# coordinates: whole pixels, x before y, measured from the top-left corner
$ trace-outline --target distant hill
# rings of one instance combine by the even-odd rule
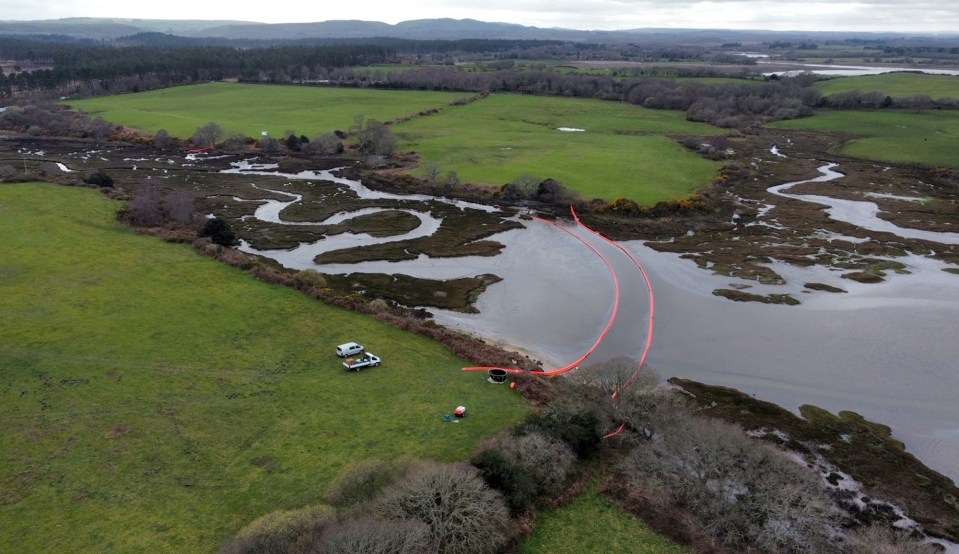
[[[382,37],[423,40],[492,39],[527,40],[557,40],[604,43],[637,41],[668,44],[684,43],[713,44],[736,41],[751,43],[780,40],[867,38],[871,39],[915,36],[891,33],[837,32],[785,32],[657,28],[610,31],[599,31],[553,28],[543,28],[506,23],[485,22],[469,19],[425,19],[406,21],[393,25],[380,22],[356,20],[335,20],[318,22],[269,24],[252,22],[223,20],[158,20],[103,18],[68,18],[53,20],[25,21],[0,21],[0,35],[21,35],[44,34],[109,40],[141,33],[156,32],[195,38],[220,38],[230,40],[290,40],[316,38],[331,39],[350,39]]]
[[[211,27],[249,23],[229,20],[214,21],[204,20],[157,20],[110,18],[66,18],[62,19],[27,21],[0,21],[0,35],[63,35],[80,38],[101,39],[109,40],[145,32],[158,32],[186,36],[194,36],[198,32]]]

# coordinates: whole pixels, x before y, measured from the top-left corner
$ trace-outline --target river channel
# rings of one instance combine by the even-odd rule
[[[623,245],[645,266],[655,291],[656,321],[649,365],[663,377],[677,376],[735,388],[793,410],[808,403],[833,411],[850,410],[889,426],[910,452],[934,469],[959,482],[959,342],[955,338],[959,309],[959,277],[943,272],[943,263],[916,255],[898,259],[911,273],[891,275],[885,282],[871,285],[841,279],[843,294],[804,290],[802,282],[839,283],[839,275],[823,267],[800,268],[777,262],[772,268],[787,280],[787,286],[768,286],[712,274],[675,254],[658,252],[636,240]],[[616,327],[586,364],[624,355],[639,358],[644,346],[649,307],[644,283],[622,255],[603,241],[570,224],[566,232],[548,223],[523,220],[525,227],[491,237],[506,246],[497,257],[473,257],[315,266],[311,260],[324,241],[289,251],[257,251],[245,245],[244,250],[274,258],[291,268],[312,267],[325,273],[400,273],[439,280],[494,272],[504,280],[490,286],[477,302],[478,315],[431,309],[441,324],[473,333],[541,359],[548,370],[576,359],[588,349],[610,317],[615,291],[609,268],[582,241],[608,256],[620,278],[622,293]],[[802,301],[798,307],[734,302],[711,294],[716,288],[747,287],[756,294],[789,292]],[[868,207],[831,204],[833,217],[847,217],[866,228],[875,217]],[[835,201],[826,197],[805,197],[785,192],[793,183],[786,183],[769,192],[819,203]],[[360,192],[366,187],[337,177],[336,182]],[[261,206],[262,213],[282,222],[279,210]],[[432,229],[436,223],[427,215],[420,217],[423,229]],[[835,178],[825,166],[818,180]],[[956,239],[943,233],[943,242]]]

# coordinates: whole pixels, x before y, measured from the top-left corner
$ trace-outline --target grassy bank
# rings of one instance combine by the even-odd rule
[[[850,111],[822,111],[812,117],[772,123],[768,127],[778,129],[794,129],[845,133],[858,137],[843,148],[843,154],[873,160],[897,163],[914,163],[932,166],[959,167],[959,157],[955,156],[959,149],[959,111],[930,111],[920,113],[899,111],[878,111],[872,112]]]
[[[244,273],[199,256],[189,248],[130,233],[114,220],[117,204],[90,190],[36,184],[0,185],[0,456],[0,551],[210,551],[241,526],[265,512],[316,503],[327,482],[352,460],[371,458],[426,457],[449,461],[464,458],[480,438],[520,419],[527,407],[504,387],[492,387],[479,376],[458,371],[465,363],[437,344],[361,316],[312,301],[294,291],[257,282]],[[346,373],[333,353],[334,345],[355,339],[383,358],[383,366],[358,373]],[[468,405],[471,417],[456,425],[443,423],[441,417],[460,404]]]
[[[501,185],[525,174],[541,178],[553,178],[578,191],[585,197],[610,199],[625,197],[644,203],[677,198],[707,183],[718,171],[718,163],[705,160],[687,151],[669,137],[673,135],[719,135],[722,129],[686,121],[682,112],[649,110],[627,104],[592,100],[516,95],[493,95],[484,99],[431,117],[418,119],[395,126],[394,131],[402,140],[404,148],[415,151],[426,161],[436,162],[445,170],[454,170],[463,181]],[[559,131],[560,127],[582,131]]]

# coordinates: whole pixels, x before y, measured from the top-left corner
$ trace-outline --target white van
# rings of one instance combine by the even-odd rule
[[[342,357],[346,357],[355,355],[360,353],[364,351],[364,347],[361,345],[354,342],[350,342],[348,343],[342,344],[336,347],[336,352],[337,356]]]

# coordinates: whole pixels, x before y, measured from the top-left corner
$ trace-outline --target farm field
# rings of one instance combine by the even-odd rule
[[[644,109],[633,105],[594,100],[497,94],[463,106],[449,106],[450,102],[467,94],[231,84],[217,83],[158,91],[76,101],[70,105],[113,122],[152,132],[165,128],[174,136],[189,137],[203,124],[214,120],[225,129],[258,137],[261,129],[280,135],[285,129],[308,135],[349,127],[355,115],[386,121],[432,108],[443,108],[438,114],[392,125],[403,151],[415,151],[423,160],[439,163],[445,171],[456,171],[461,181],[498,186],[524,175],[558,180],[588,198],[614,199],[623,196],[645,204],[684,196],[712,180],[721,165],[689,152],[670,137],[676,135],[717,135],[725,131],[702,123],[687,122],[682,112]],[[558,131],[562,127],[585,129],[572,132]]]
[[[620,508],[591,489],[567,506],[537,515],[537,525],[532,536],[521,544],[518,550],[519,554],[577,554],[587,552],[602,552],[608,554],[682,554],[689,551],[650,530],[642,521],[624,512]]]
[[[877,91],[894,98],[903,98],[924,95],[934,99],[959,99],[959,77],[948,75],[938,75],[904,72],[874,75],[834,78],[817,82],[815,86],[825,95],[829,95],[844,92],[859,91],[865,93]]]
[[[709,182],[720,166],[689,152],[669,136],[676,135],[713,135],[722,133],[723,129],[686,121],[682,112],[650,110],[635,106],[605,101],[503,94],[496,95],[425,118],[419,118],[394,126],[394,133],[400,138],[404,148],[416,152],[422,160],[437,163],[446,171],[456,171],[460,179],[467,182],[502,185],[524,175],[555,179],[580,192],[584,198],[631,198],[643,204],[680,197]],[[583,129],[563,132],[560,128]]]
[[[772,123],[767,126],[774,129],[790,129],[845,133],[859,137],[843,147],[843,153],[861,158],[886,162],[923,164],[929,166],[959,167],[959,157],[955,156],[959,149],[959,111],[933,111],[919,113],[900,111],[880,111],[872,112],[850,111],[821,111],[812,117]]]
[[[437,343],[395,329],[371,318],[324,305],[294,291],[253,280],[248,274],[197,254],[190,248],[131,233],[114,218],[119,204],[89,189],[40,184],[0,185],[0,428],[0,552],[213,552],[222,540],[262,513],[319,503],[327,483],[351,462],[369,458],[427,457],[444,461],[464,460],[480,439],[520,420],[529,409],[518,396],[459,369],[467,363]],[[347,373],[333,352],[335,344],[356,340],[384,359],[381,367]],[[470,417],[455,425],[443,423],[442,416],[461,404],[469,407]]]
[[[357,115],[381,121],[389,121],[425,110],[445,107],[454,99],[470,95],[463,93],[455,93],[260,85],[209,83],[117,96],[70,100],[70,106],[106,120],[151,133],[164,129],[174,136],[189,138],[200,127],[212,121],[217,123],[227,132],[235,132],[258,139],[263,130],[280,139],[286,131],[291,130],[311,138],[317,134],[330,132],[336,129],[347,130]]]

